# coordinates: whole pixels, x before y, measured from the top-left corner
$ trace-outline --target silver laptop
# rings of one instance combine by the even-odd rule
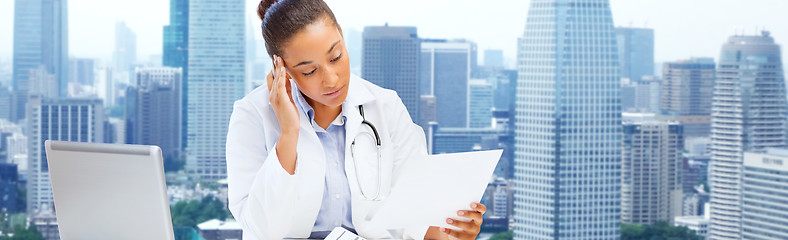
[[[174,239],[160,147],[154,146],[68,142],[46,140],[45,146],[61,240],[106,239]]]

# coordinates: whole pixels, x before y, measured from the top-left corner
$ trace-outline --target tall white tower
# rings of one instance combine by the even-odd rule
[[[767,31],[757,36],[731,36],[722,47],[713,94],[711,125],[711,161],[709,182],[711,189],[711,222],[710,235],[711,239],[741,239],[741,190],[741,173],[743,152],[757,151],[769,148],[785,146],[786,108],[786,91],[782,66],[780,48]]]

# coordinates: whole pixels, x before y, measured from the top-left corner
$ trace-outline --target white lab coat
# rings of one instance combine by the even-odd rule
[[[275,145],[280,134],[279,124],[269,100],[268,86],[260,86],[242,99],[235,102],[227,136],[226,157],[228,172],[229,210],[242,227],[244,240],[294,238],[306,238],[310,235],[321,206],[324,188],[326,162],[323,148],[307,116],[299,108],[300,126],[295,174],[290,176],[280,164],[275,149]],[[346,102],[343,106],[343,112],[347,113],[345,155],[345,169],[351,193],[352,222],[359,235],[370,239],[391,238],[390,231],[372,228],[368,223],[382,202],[364,200],[359,190],[357,172],[361,172],[361,186],[369,197],[377,188],[377,159],[373,157],[358,157],[360,170],[355,168],[350,150],[351,143],[360,131],[370,131],[368,127],[362,125],[358,105],[363,105],[366,119],[378,129],[382,143],[382,194],[387,197],[392,185],[400,175],[398,171],[405,161],[422,160],[427,154],[425,137],[421,127],[413,123],[402,101],[394,91],[381,88],[355,75],[351,75]],[[422,239],[428,226],[413,229],[401,229],[406,238]],[[292,94],[300,94],[295,83],[291,80]],[[376,152],[373,147],[368,153],[356,153],[365,156],[375,156]]]

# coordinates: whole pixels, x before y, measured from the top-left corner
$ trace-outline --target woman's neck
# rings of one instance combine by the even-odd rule
[[[314,120],[318,125],[326,130],[333,120],[341,113],[342,109],[342,105],[334,107],[328,106],[315,101],[306,96],[302,94],[305,100],[312,108],[314,112]]]

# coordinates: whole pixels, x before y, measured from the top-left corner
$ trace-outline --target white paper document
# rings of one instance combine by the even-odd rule
[[[459,229],[446,223],[446,218],[461,219],[457,214],[457,210],[470,210],[471,202],[480,202],[487,185],[500,158],[503,150],[469,152],[435,155],[428,156],[426,160],[416,161],[408,161],[403,167],[402,171],[389,196],[375,214],[369,224],[385,229],[393,229],[428,226],[435,226]]]
[[[324,239],[327,240],[367,240],[341,227],[337,227],[333,229],[333,231]]]

